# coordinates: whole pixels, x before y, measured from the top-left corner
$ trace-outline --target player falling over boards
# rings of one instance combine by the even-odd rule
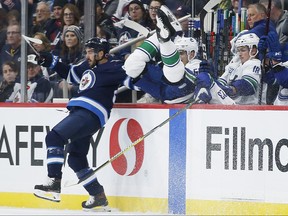
[[[176,18],[168,8],[163,5],[157,13],[156,20],[157,20],[156,33],[145,40],[127,59],[124,65],[127,75],[134,79],[133,84],[139,89],[147,93],[163,103],[171,104],[178,103],[189,103],[194,97],[194,100],[202,103],[229,104],[234,104],[234,101],[226,95],[224,91],[211,79],[208,86],[200,85],[198,77],[203,70],[207,73],[207,62],[200,63],[200,60],[195,59],[198,49],[198,45],[195,39],[187,37],[176,37],[174,42],[172,41],[177,31],[181,31],[180,25]],[[157,55],[161,55],[161,60],[163,67],[159,64],[152,63],[157,59]],[[208,92],[205,94],[201,93]]]

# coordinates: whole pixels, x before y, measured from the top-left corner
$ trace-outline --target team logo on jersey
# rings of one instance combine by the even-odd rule
[[[141,126],[136,120],[132,119],[122,118],[117,121],[114,125],[111,130],[110,139],[110,158],[126,148],[132,143],[140,137],[143,136],[143,132]],[[143,140],[120,156],[115,160],[111,163],[113,168],[119,175],[126,176],[130,176],[134,175],[139,171],[142,166],[144,158],[144,140]]]
[[[79,87],[80,91],[82,91],[90,88],[94,85],[96,81],[96,77],[92,70],[86,70],[83,74],[81,79]]]

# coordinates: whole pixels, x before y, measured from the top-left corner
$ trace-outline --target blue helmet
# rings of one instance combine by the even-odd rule
[[[97,53],[101,51],[105,52],[104,53],[104,55],[109,53],[110,48],[110,44],[108,43],[106,39],[95,37],[88,39],[85,43],[85,48],[90,48],[94,49],[94,52]]]

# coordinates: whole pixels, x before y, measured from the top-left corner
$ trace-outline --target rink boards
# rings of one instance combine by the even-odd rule
[[[288,174],[288,132],[287,128],[288,108],[283,106],[237,106],[195,105],[155,131],[141,142],[127,151],[112,163],[99,170],[98,175],[99,182],[103,185],[111,207],[120,211],[152,213],[168,213],[194,215],[204,214],[265,215],[279,215],[288,214]],[[0,206],[66,209],[81,209],[81,202],[87,199],[87,195],[82,186],[62,187],[62,199],[60,203],[55,203],[35,198],[32,193],[34,185],[41,183],[45,180],[46,170],[45,162],[46,158],[45,141],[45,136],[50,129],[68,114],[63,106],[59,104],[39,105],[32,104],[26,105],[0,104],[1,129],[0,146],[0,165],[2,173],[0,188]],[[142,105],[118,104],[113,111],[110,119],[105,128],[97,146],[97,133],[91,141],[91,148],[88,156],[90,164],[95,168],[101,165],[114,155],[128,146],[139,137],[146,133],[185,106],[183,105]],[[63,169],[63,184],[68,180],[77,180],[67,163]]]

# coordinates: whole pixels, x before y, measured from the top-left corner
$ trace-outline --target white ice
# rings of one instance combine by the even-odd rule
[[[36,215],[56,215],[60,216],[65,215],[77,215],[81,216],[88,215],[155,215],[155,213],[148,213],[130,212],[121,212],[112,209],[111,212],[98,212],[92,211],[94,212],[88,212],[80,210],[65,210],[45,209],[40,209],[22,208],[2,207],[0,207],[0,215],[25,215],[29,216]]]

